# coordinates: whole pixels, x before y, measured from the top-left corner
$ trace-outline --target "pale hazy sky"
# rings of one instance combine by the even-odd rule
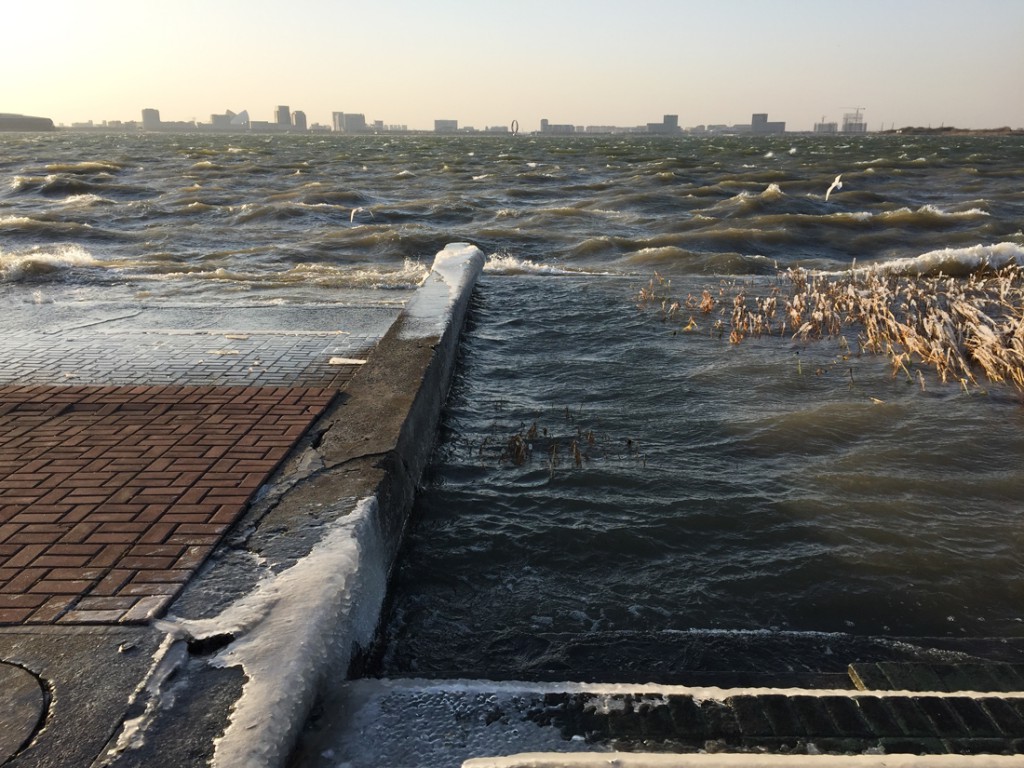
[[[46,0],[38,2],[3,0],[0,6],[0,111],[52,117],[56,122],[138,120],[143,107],[158,108],[163,120],[210,120],[210,114],[247,109],[254,120],[271,120],[278,104],[305,111],[310,122],[330,123],[332,111],[365,113],[367,120],[430,129],[435,119],[458,119],[460,126],[508,125],[515,118],[523,130],[536,130],[542,117],[554,123],[632,125],[661,121],[662,114],[678,114],[681,125],[749,122],[752,112],[765,112],[792,130],[806,130],[823,117],[838,122],[851,107],[862,107],[870,131],[891,126],[1024,127],[1024,0],[581,0],[167,0]]]

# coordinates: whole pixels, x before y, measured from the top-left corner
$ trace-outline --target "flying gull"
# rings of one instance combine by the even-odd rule
[[[841,178],[842,174],[838,174],[835,178],[833,182],[826,192],[825,196],[825,200],[828,201],[830,193],[835,190],[841,190],[843,185],[842,186]]]

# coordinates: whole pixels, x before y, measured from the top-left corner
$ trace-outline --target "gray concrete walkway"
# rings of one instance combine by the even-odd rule
[[[397,292],[389,292],[384,303],[341,304],[330,307],[283,307],[264,306],[225,308],[132,305],[121,302],[91,306],[77,313],[66,305],[24,305],[11,309],[5,321],[6,338],[0,349],[0,384],[93,385],[102,386],[173,385],[342,387],[359,367],[348,360],[364,360],[400,313]]]

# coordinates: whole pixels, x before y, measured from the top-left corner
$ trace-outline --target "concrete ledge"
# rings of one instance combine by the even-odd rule
[[[471,759],[462,764],[463,768],[740,768],[952,768],[957,765],[972,768],[1017,768],[1024,765],[1024,756],[990,755],[969,756],[961,755],[861,755],[843,756],[827,755],[706,754],[600,753],[527,753],[504,757]]]
[[[429,276],[339,398],[315,426],[302,447],[261,492],[248,521],[249,528],[239,532],[233,545],[240,556],[223,558],[192,584],[173,610],[175,615],[157,625],[167,636],[162,658],[154,660],[154,674],[138,691],[131,710],[140,713],[111,740],[104,766],[156,766],[194,764],[196,753],[175,754],[176,744],[188,742],[190,723],[171,711],[174,699],[186,699],[189,690],[205,690],[203,679],[217,680],[217,670],[240,669],[245,678],[240,686],[234,675],[209,695],[209,704],[227,720],[202,762],[215,766],[284,766],[315,702],[327,682],[344,679],[349,667],[374,638],[388,580],[420,479],[433,447],[440,411],[451,383],[459,338],[473,288],[485,261],[475,246],[454,243],[438,254]]]
[[[310,768],[374,768],[379,765],[400,765],[406,768],[491,768],[522,766],[600,765],[647,766],[645,753],[660,753],[652,765],[676,766],[739,765],[868,765],[931,765],[914,761],[919,754],[941,757],[935,765],[985,766],[989,756],[998,758],[992,765],[1024,765],[1024,698],[1024,694],[915,693],[894,691],[866,693],[844,689],[696,688],[648,684],[544,683],[474,680],[362,679],[337,684],[327,714],[304,732],[301,754]],[[507,765],[499,760],[499,755],[514,756]],[[776,755],[771,763],[758,762],[767,755]]]

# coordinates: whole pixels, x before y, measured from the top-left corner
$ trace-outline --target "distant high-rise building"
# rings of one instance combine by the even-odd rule
[[[664,115],[662,123],[647,123],[647,132],[650,133],[668,135],[676,134],[680,132],[678,121],[678,115]]]
[[[291,122],[292,126],[295,130],[303,132],[307,131],[307,119],[305,113],[298,110],[292,113],[292,120]]]
[[[160,112],[156,109],[148,108],[142,110],[142,121],[144,130],[159,130],[161,125]]]
[[[570,124],[550,124],[547,119],[541,119],[540,131],[544,134],[558,134],[562,135],[567,134],[572,134],[576,132],[575,126]]]
[[[365,115],[360,113],[351,113],[333,112],[332,117],[333,131],[348,133],[361,133],[368,131],[366,122]]]
[[[769,122],[767,113],[754,113],[752,117],[750,128],[751,132],[755,134],[780,134],[785,132],[785,122]]]
[[[276,115],[276,123],[279,127],[286,128],[291,127],[291,115],[289,107],[287,105],[277,106]]]
[[[836,134],[838,131],[838,124],[835,122],[826,122],[824,116],[823,116],[821,121],[814,124],[813,132],[820,134]]]
[[[436,133],[454,133],[458,131],[458,120],[449,120],[443,119],[434,121],[434,129]]]

